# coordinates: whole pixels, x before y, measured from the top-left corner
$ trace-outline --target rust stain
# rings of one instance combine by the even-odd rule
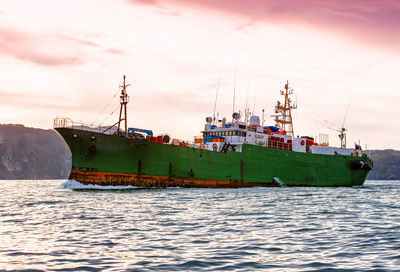
[[[252,187],[258,186],[269,187],[274,187],[279,186],[275,183],[268,183],[246,182],[234,180],[231,181],[227,180],[203,179],[195,178],[173,177],[163,176],[157,176],[113,173],[92,171],[72,170],[69,179],[72,179],[86,185],[93,184],[104,186],[135,186],[149,188],[153,187],[164,188],[168,187],[205,188],[229,188]]]

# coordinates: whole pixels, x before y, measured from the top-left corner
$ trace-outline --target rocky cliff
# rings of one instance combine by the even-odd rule
[[[71,165],[71,155],[67,146],[61,137],[53,130],[47,130],[23,127],[23,125],[0,125],[0,179],[64,179],[68,177]]]
[[[371,157],[374,162],[374,166],[373,170],[369,174],[368,179],[385,180],[400,180],[400,151],[389,149],[387,150],[375,150],[367,151],[367,154]]]

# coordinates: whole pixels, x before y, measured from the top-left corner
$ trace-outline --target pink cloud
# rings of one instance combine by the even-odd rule
[[[99,47],[99,44],[98,44],[94,42],[89,40],[81,39],[69,36],[61,35],[60,38],[64,40],[68,40],[73,42],[77,44],[88,46],[95,47]]]
[[[163,5],[167,2],[170,2],[168,1],[148,0],[128,0],[129,3],[136,5],[148,6],[152,6],[158,8],[158,12],[161,14],[171,16],[178,16],[182,15],[177,11],[172,9],[167,5]]]
[[[125,54],[127,53],[123,51],[118,49],[111,48],[103,50],[105,52],[111,54]]]
[[[12,56],[18,59],[31,62],[40,65],[50,66],[71,65],[83,64],[83,59],[77,57],[71,52],[60,52],[55,44],[48,44],[49,39],[43,38],[30,33],[26,33],[15,29],[5,28],[0,28],[0,55]],[[50,46],[52,50],[48,50]]]
[[[313,0],[306,0],[302,1],[294,0],[203,0],[166,0],[162,1],[148,0],[131,0],[130,2],[134,4],[142,4],[153,5],[160,8],[168,7],[170,5],[195,9],[203,9],[224,14],[226,16],[234,16],[243,18],[247,20],[249,24],[260,22],[266,22],[280,24],[307,25],[319,29],[331,31],[349,39],[373,45],[389,48],[396,51],[400,51],[400,35],[398,35],[398,30],[400,26],[400,2],[396,0],[357,0],[353,1],[341,0],[331,0],[327,1]]]
[[[76,103],[76,101],[69,101],[65,98],[61,99],[58,97],[45,96],[45,97],[32,94],[24,94],[18,93],[4,92],[0,91],[0,95],[1,99],[0,102],[0,106],[5,107],[20,107],[32,109],[32,108],[43,109],[63,109],[72,110],[81,109],[82,105]]]
[[[148,5],[159,6],[159,1],[153,0],[130,0],[128,1],[135,4]]]
[[[79,38],[71,36],[55,34],[56,35],[43,35],[24,31],[7,27],[7,28],[0,26],[0,55],[7,56],[11,56],[17,59],[30,62],[38,65],[49,66],[62,66],[79,65],[88,61],[87,48],[97,49],[101,52],[111,54],[124,54],[124,52],[116,48],[103,49],[101,45],[91,40]]]

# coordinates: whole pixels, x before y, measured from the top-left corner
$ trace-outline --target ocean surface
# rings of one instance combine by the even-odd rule
[[[166,189],[108,188],[101,190],[94,186],[83,186],[73,181],[51,180],[23,180],[17,181],[0,181],[0,271],[262,271],[400,271],[400,181],[368,181],[362,187],[316,188],[296,187],[225,189],[190,189],[174,188]]]

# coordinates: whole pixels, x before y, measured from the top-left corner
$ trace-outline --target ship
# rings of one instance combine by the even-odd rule
[[[363,185],[369,172],[373,166],[373,162],[358,144],[353,148],[346,148],[346,129],[342,127],[339,135],[341,142],[341,147],[332,147],[326,142],[317,143],[313,136],[294,136],[292,112],[297,106],[292,100],[293,91],[287,82],[280,92],[284,102],[278,101],[274,110],[273,125],[264,126],[264,117],[261,123],[259,116],[253,115],[246,109],[242,119],[241,112],[233,112],[232,119],[223,118],[209,117],[205,118],[205,124],[200,136],[195,137],[193,142],[172,139],[168,134],[155,136],[150,129],[128,127],[127,116],[127,105],[129,98],[127,91],[126,77],[123,75],[123,83],[120,87],[120,104],[118,121],[111,126],[96,126],[75,122],[68,118],[54,118],[54,128],[65,141],[72,153],[72,164],[69,180],[75,180],[85,185],[92,184],[103,186],[134,186],[147,188],[154,187],[184,187],[231,188],[263,186],[359,186]]]

